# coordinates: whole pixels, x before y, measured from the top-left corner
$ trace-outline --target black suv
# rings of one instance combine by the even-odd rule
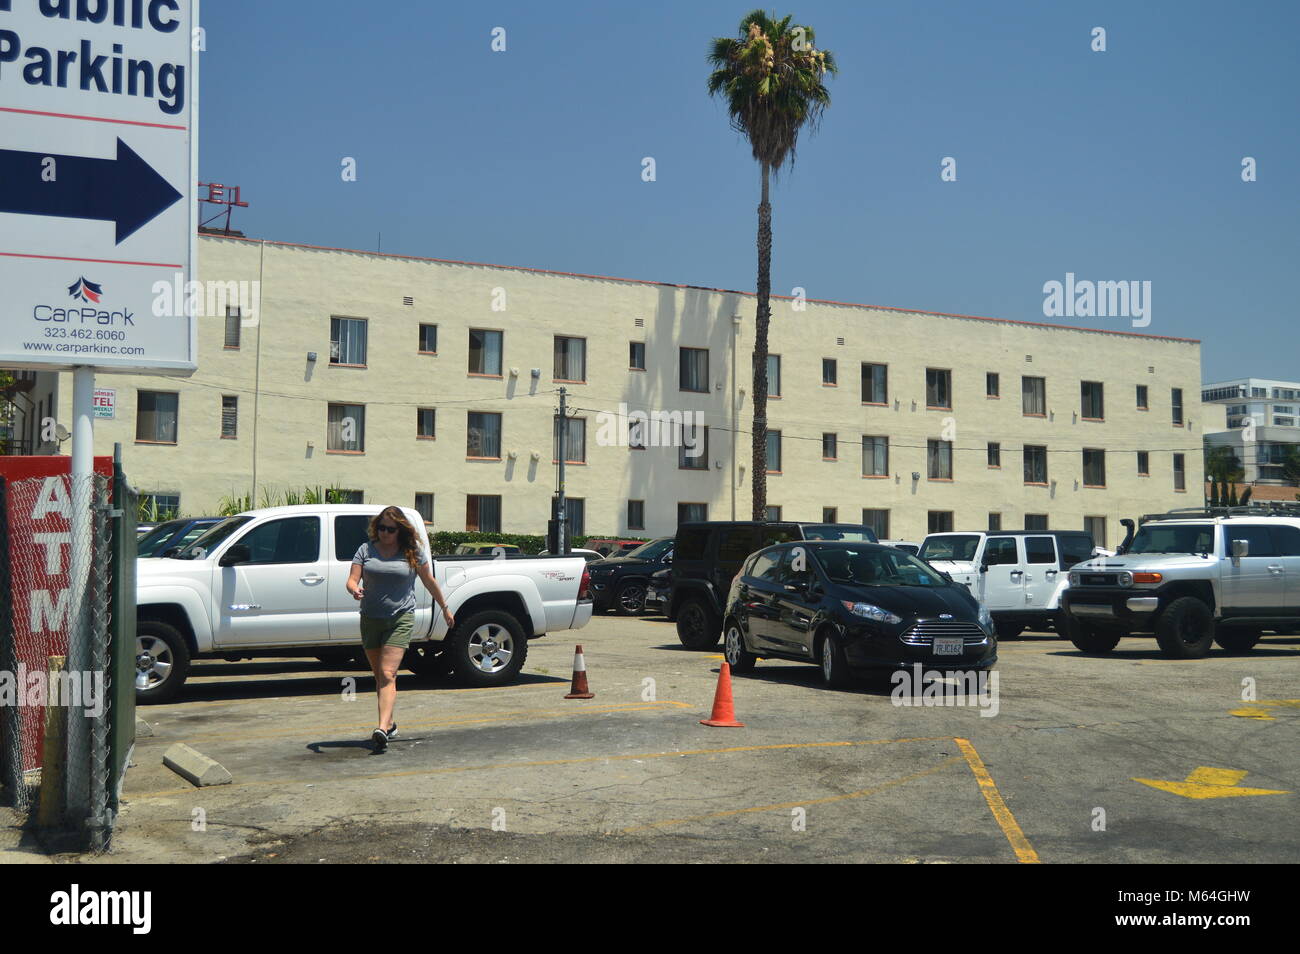
[[[670,537],[653,540],[625,553],[589,563],[594,605],[594,612],[602,613],[612,608],[621,615],[629,616],[638,615],[644,611],[647,585],[653,574],[669,566],[672,562],[674,539]]]
[[[671,593],[666,615],[675,621],[680,642],[690,649],[708,649],[716,646],[721,637],[723,609],[732,581],[749,555],[768,546],[787,541],[822,540],[876,543],[877,537],[871,529],[863,525],[789,521],[777,522],[750,522],[714,521],[680,524],[675,540],[671,573]]]
[[[891,547],[863,543],[807,541],[777,545],[754,554],[745,562],[730,589],[724,621],[726,659],[735,673],[749,672],[761,657],[820,663],[825,683],[830,688],[848,688],[853,670],[906,668],[918,664],[931,668],[980,670],[992,667],[997,661],[997,637],[992,619],[964,586],[942,576],[919,559]]]

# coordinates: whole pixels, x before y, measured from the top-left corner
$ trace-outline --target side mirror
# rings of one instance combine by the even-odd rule
[[[251,559],[251,553],[247,545],[241,544],[236,544],[228,549],[222,556],[219,561],[219,566],[226,567],[249,562]]]
[[[1241,539],[1233,539],[1231,543],[1231,554],[1234,561],[1238,560],[1249,555],[1249,544],[1247,540]]]
[[[940,575],[946,582],[950,584],[954,582],[951,574],[945,571],[940,571]]]
[[[982,573],[987,573],[990,565],[987,563],[983,563],[980,565],[979,572]]]

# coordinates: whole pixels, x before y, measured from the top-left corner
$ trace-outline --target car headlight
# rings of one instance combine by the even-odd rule
[[[1118,574],[1118,582],[1120,586],[1127,587],[1131,586],[1133,583],[1133,574],[1128,571],[1123,571]]]
[[[869,603],[842,601],[842,605],[852,614],[878,623],[897,624],[902,622],[902,618],[889,611]]]
[[[991,631],[994,625],[991,613],[986,606],[981,605],[979,611],[978,620],[979,624],[987,630]]]
[[[1069,572],[1069,584],[1072,586],[1079,586],[1081,579],[1081,575],[1076,572]]]

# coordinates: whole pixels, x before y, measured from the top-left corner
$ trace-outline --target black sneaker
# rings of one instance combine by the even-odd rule
[[[397,736],[397,724],[394,722],[391,728],[386,731],[386,735],[387,739],[391,740]]]
[[[371,738],[375,751],[382,752],[386,750],[389,737],[385,731],[380,728],[375,728],[372,733]]]

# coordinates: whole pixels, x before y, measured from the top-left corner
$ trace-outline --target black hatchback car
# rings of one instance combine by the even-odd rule
[[[758,659],[773,658],[820,663],[825,683],[833,689],[850,686],[854,671],[906,668],[918,663],[930,668],[975,670],[991,668],[997,661],[996,631],[991,619],[965,586],[952,582],[912,555],[887,546],[866,543],[806,541],[779,544],[750,555],[731,584],[724,623],[724,656],[735,673],[750,671]]]

